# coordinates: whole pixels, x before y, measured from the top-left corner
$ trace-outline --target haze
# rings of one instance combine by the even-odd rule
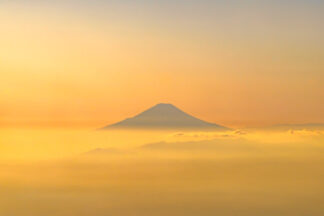
[[[109,1],[68,0],[64,1],[18,1],[5,1],[0,4],[0,59],[1,82],[0,89],[0,125],[44,125],[48,126],[77,125],[87,125],[93,127],[115,122],[133,115],[158,102],[169,102],[183,108],[189,113],[206,120],[229,126],[254,126],[293,123],[324,123],[323,59],[324,55],[323,13],[324,7],[321,1],[291,0],[277,1],[185,1]]]
[[[0,2],[0,216],[261,216],[324,216],[324,210],[324,36],[324,0],[264,0],[260,1],[204,0],[41,0],[12,0]]]

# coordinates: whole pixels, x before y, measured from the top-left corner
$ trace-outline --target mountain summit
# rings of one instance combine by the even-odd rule
[[[219,125],[207,122],[194,117],[184,112],[171,104],[160,103],[145,111],[139,114],[132,118],[129,118],[111,125],[104,127],[103,129],[156,129],[184,129],[207,130],[224,130],[228,129]]]

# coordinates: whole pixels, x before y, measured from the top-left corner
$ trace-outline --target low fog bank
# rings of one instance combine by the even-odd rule
[[[302,158],[266,157],[260,158],[194,159],[172,159],[150,158],[96,161],[80,160],[51,161],[37,163],[11,164],[1,165],[0,184],[2,189],[0,199],[0,215],[18,215],[31,216],[54,215],[67,216],[76,215],[89,216],[96,215],[100,216],[111,215],[175,215],[218,215],[227,216],[242,215],[257,216],[261,214],[270,216],[275,215],[290,216],[301,215],[310,216],[323,215],[324,189],[324,162],[323,158],[306,157]]]
[[[182,158],[191,159],[195,158],[204,159],[235,158],[247,157],[254,158],[270,158],[281,157],[285,158],[294,157],[322,157],[324,153],[324,134],[322,130],[306,130],[285,130],[281,131],[261,130],[241,130],[221,132],[184,132],[170,133],[164,136],[161,141],[151,142],[145,144],[141,144],[131,148],[120,148],[116,147],[102,148],[95,148],[81,155],[84,158],[97,160],[95,159],[132,158],[149,158],[178,159]]]
[[[61,153],[65,157],[44,159],[39,157],[4,160],[0,160],[0,215],[41,216],[45,215],[62,216],[104,216],[108,215],[175,216],[213,215],[228,216],[277,216],[320,216],[324,214],[323,201],[324,203],[324,141],[323,130],[293,130],[276,132],[262,131],[244,131],[238,130],[226,132],[210,132],[142,133],[126,133],[114,134],[93,132],[89,133],[74,132],[47,132],[46,136],[34,132],[30,134],[26,132],[21,144],[17,141],[16,146],[22,146],[27,139],[26,146],[36,146],[40,149],[28,149],[36,155],[48,154],[57,146],[57,154]],[[11,141],[8,137],[4,141]],[[12,147],[12,156],[15,153]]]

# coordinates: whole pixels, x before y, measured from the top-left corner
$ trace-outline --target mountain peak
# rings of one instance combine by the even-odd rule
[[[228,129],[222,126],[204,121],[190,115],[184,112],[172,104],[168,103],[159,103],[154,106],[135,116],[116,123],[108,126],[102,129],[111,129],[115,128],[124,129],[182,129],[193,129],[197,130],[214,129]]]
[[[159,108],[160,109],[178,109],[179,111],[179,108],[178,108],[172,104],[168,103],[159,103],[150,108],[151,109]]]
[[[159,103],[150,108],[151,109],[170,109],[181,110],[172,104],[168,103]]]
[[[148,115],[149,114],[158,115],[162,115],[166,114],[171,115],[178,113],[185,113],[175,106],[171,104],[165,103],[159,103],[152,107],[139,114],[138,116]]]
[[[172,104],[168,103],[159,103],[157,104],[153,107],[163,106],[176,107]]]

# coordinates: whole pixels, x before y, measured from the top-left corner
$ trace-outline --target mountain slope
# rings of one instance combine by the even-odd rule
[[[103,129],[112,129],[116,128],[125,129],[186,129],[199,129],[204,130],[208,129],[213,130],[224,130],[228,129],[222,126],[204,121],[190,115],[184,112],[171,104],[165,104],[161,103],[156,105],[153,107],[135,116],[136,117],[126,119],[120,122],[115,123],[115,124],[104,127]]]

